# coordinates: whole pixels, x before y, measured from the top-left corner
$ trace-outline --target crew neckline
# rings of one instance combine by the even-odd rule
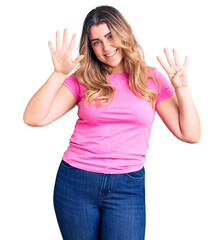
[[[128,72],[124,72],[122,73],[112,73],[108,75],[124,75],[128,74]]]
[[[109,77],[109,79],[113,80],[124,79],[128,79],[129,77],[129,73],[125,72],[123,73],[112,73],[108,75]]]

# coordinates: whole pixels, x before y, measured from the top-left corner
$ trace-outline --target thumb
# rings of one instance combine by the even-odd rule
[[[73,62],[74,65],[76,66],[84,57],[84,55],[79,55]]]
[[[182,73],[182,69],[181,69],[177,71],[176,75],[175,75],[173,80],[175,81],[175,80],[179,78]]]

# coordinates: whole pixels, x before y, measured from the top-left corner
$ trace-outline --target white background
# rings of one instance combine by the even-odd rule
[[[145,164],[146,178],[146,239],[155,240],[200,240],[224,240],[224,184],[223,123],[224,119],[223,108],[223,70],[224,38],[222,34],[223,30],[223,8],[220,1],[192,0],[187,1],[179,0],[134,1],[127,4],[125,1],[73,1],[66,0],[60,1],[34,1],[13,1],[1,2],[0,9],[1,37],[0,51],[1,83],[0,92],[1,114],[1,152],[0,185],[1,193],[0,216],[1,224],[0,239],[17,239],[30,240],[51,239],[62,240],[53,208],[53,190],[56,174],[62,155],[68,146],[77,118],[77,107],[53,123],[43,128],[29,127],[23,121],[23,113],[28,102],[33,95],[44,83],[53,71],[53,66],[48,45],[50,39],[55,47],[55,37],[57,29],[62,35],[64,28],[68,28],[69,42],[73,33],[77,33],[77,38],[74,50],[74,58],[78,53],[78,47],[84,19],[88,12],[99,5],[111,5],[119,10],[130,24],[137,39],[143,48],[147,64],[159,68],[162,73],[167,76],[165,72],[156,59],[157,54],[166,60],[163,48],[167,47],[171,54],[174,47],[177,49],[182,65],[186,54],[189,58],[188,71],[189,87],[201,119],[202,129],[202,134],[200,142],[196,144],[188,144],[176,139],[157,115],[155,119],[147,153],[147,160]]]

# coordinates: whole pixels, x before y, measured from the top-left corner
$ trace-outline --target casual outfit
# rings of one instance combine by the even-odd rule
[[[106,104],[99,108],[90,104],[88,110],[84,105],[85,96],[80,97],[80,93],[84,92],[86,87],[80,84],[72,73],[64,82],[64,85],[68,87],[73,94],[77,101],[78,109],[78,119],[75,126],[74,131],[70,139],[70,143],[62,158],[64,161],[73,166],[84,170],[101,173],[111,174],[126,173],[136,171],[142,168],[146,159],[146,152],[148,148],[148,144],[155,113],[155,109],[153,109],[148,101],[138,98],[129,88],[129,73],[109,74],[109,82],[116,87],[116,92],[112,103],[108,109],[110,101]],[[156,104],[169,97],[175,93],[171,85],[165,77],[154,68],[151,73],[161,81],[161,91],[158,96]],[[158,88],[152,79],[148,79],[147,85],[154,91],[158,92]]]
[[[116,91],[113,101],[110,99],[108,103],[98,108],[90,104],[87,109],[84,104],[85,97],[84,92],[86,87],[80,83],[73,73],[66,78],[63,84],[71,91],[77,101],[78,109],[78,119],[75,124],[74,131],[69,141],[69,145],[67,149],[64,153],[57,173],[54,191],[54,205],[57,218],[63,239],[68,240],[76,239],[95,240],[99,239],[104,240],[143,240],[145,233],[145,172],[144,163],[146,160],[146,153],[150,136],[152,124],[154,120],[155,110],[148,101],[138,98],[131,90],[129,86],[129,73],[118,73],[108,75],[109,83],[116,87]],[[156,104],[174,95],[175,91],[169,81],[157,69],[153,69],[150,73],[158,79],[161,85],[160,92],[156,83],[151,79],[147,79],[147,86],[152,90],[158,94]]]

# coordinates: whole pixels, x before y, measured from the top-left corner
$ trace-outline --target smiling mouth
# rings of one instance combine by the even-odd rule
[[[105,55],[104,56],[108,58],[111,58],[112,57],[117,53],[118,49],[116,49],[116,50],[109,54]]]

